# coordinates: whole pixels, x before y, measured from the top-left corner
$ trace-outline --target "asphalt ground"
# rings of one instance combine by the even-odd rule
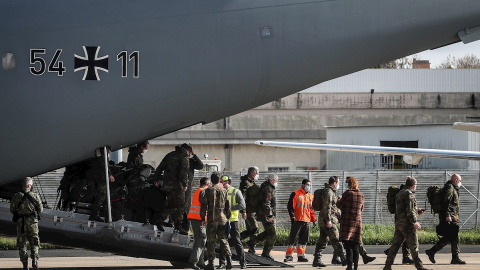
[[[84,269],[86,270],[97,269],[185,269],[185,263],[179,262],[173,263],[166,261],[120,256],[108,253],[102,253],[79,249],[58,249],[54,250],[41,250],[39,264],[40,269],[45,270],[65,270]],[[451,258],[449,246],[436,254],[436,264],[432,264],[425,254],[425,250],[432,246],[421,245],[420,250],[420,257],[423,261],[425,266],[430,269],[443,269],[476,270],[480,269],[480,246],[470,245],[461,246],[461,251],[460,258],[466,261],[467,265],[450,265]],[[362,259],[360,257],[359,270],[382,270],[387,256],[382,252],[389,246],[379,245],[377,246],[366,246],[369,255],[377,258],[376,260],[366,265],[362,263]],[[21,269],[21,263],[18,258],[18,251],[14,250],[8,251],[0,251],[0,269]],[[296,269],[321,269],[312,267],[311,264],[313,257],[314,246],[308,246],[306,256],[311,262],[303,263],[296,262],[296,257],[294,253],[294,262],[288,264],[292,266]],[[328,265],[323,269],[334,270],[342,270],[346,268],[345,266],[334,266],[330,264],[333,249],[328,245],[321,260]],[[278,261],[283,262],[285,254],[286,247],[276,247],[272,252],[272,256]],[[401,255],[396,258],[396,264],[392,267],[394,270],[411,269],[415,269],[414,265],[401,265]],[[249,265],[249,269],[277,268],[254,265]],[[240,269],[238,262],[234,261],[234,269]],[[257,254],[261,254],[261,249],[257,249]]]

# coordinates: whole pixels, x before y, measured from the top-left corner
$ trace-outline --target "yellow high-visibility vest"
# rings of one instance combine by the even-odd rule
[[[227,195],[230,205],[231,208],[236,205],[237,205],[236,198],[236,194],[238,190],[239,189],[233,188],[235,187],[230,187],[227,192]],[[230,221],[235,222],[235,221],[239,221],[239,210],[231,210],[231,214]]]

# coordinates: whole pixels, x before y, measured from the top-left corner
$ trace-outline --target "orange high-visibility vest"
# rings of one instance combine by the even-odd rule
[[[200,213],[201,207],[200,198],[200,194],[204,189],[203,187],[199,187],[195,192],[193,196],[191,206],[189,210],[189,212],[186,219],[201,220]]]
[[[293,200],[293,206],[294,210],[295,218],[298,221],[309,222],[315,222],[316,220],[315,213],[312,206],[313,198],[313,194],[311,193],[306,193],[303,189],[303,188],[298,189],[300,190],[295,191],[295,196]]]

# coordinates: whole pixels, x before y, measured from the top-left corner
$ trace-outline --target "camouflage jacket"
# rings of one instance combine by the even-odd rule
[[[454,185],[452,181],[449,181],[445,183],[445,184],[442,195],[443,195],[442,201],[444,206],[441,211],[439,215],[440,220],[444,221],[447,217],[451,217],[453,222],[458,222],[459,210],[459,191],[458,186]]]
[[[205,215],[208,221],[217,222],[224,224],[229,220],[231,216],[231,212],[227,194],[227,190],[217,185],[213,185],[204,191],[204,195],[201,199],[201,207],[200,216],[202,221],[205,221]]]
[[[157,178],[163,178],[163,188],[167,190],[173,190],[178,189],[183,190],[183,188],[187,186],[188,182],[189,164],[189,159],[187,155],[186,150],[181,147],[176,146],[175,150],[167,154],[162,160],[160,164],[157,168],[155,172]]]
[[[322,197],[322,208],[319,212],[318,219],[320,224],[324,224],[330,220],[333,224],[338,224],[338,218],[340,215],[340,210],[336,207],[337,201],[337,197],[336,192],[337,190],[327,183],[323,184],[325,185]]]
[[[413,226],[413,224],[417,222],[417,205],[415,195],[411,189],[405,188],[400,190],[396,197],[396,208],[395,219],[396,225],[404,225]]]
[[[242,193],[245,199],[245,193],[248,188],[254,184],[255,184],[255,180],[253,180],[249,179],[248,175],[245,175],[240,177],[240,184],[239,188]]]
[[[102,153],[102,154],[89,160],[90,165],[90,169],[86,172],[88,178],[94,178],[94,181],[105,181],[105,160],[103,152]],[[108,176],[112,175],[111,171],[110,170],[110,166],[108,166]]]
[[[257,219],[260,221],[265,221],[267,217],[272,216],[276,216],[276,192],[275,187],[268,181],[264,181],[266,182],[263,182],[260,188],[259,194],[260,202],[260,206],[257,213]]]
[[[141,147],[133,146],[135,147],[130,147],[128,151],[129,151],[127,162],[129,166],[137,166],[142,165],[144,161],[143,159],[142,150],[139,148]]]
[[[17,211],[20,216],[30,216],[31,218],[35,218],[33,215],[36,208],[38,212],[43,212],[43,206],[40,198],[39,195],[33,192],[25,190],[22,191],[24,192],[19,192],[15,194],[12,198],[10,206],[10,212],[13,214]],[[34,204],[27,198],[23,199],[23,202],[22,200],[23,196],[28,196],[23,194],[25,192],[32,197],[35,203]]]

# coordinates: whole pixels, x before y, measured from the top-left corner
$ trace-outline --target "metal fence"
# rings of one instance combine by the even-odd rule
[[[462,185],[473,194],[471,195],[462,187],[460,191],[460,221],[464,229],[480,228],[480,217],[477,211],[480,206],[478,199],[480,192],[480,171],[441,171],[419,170],[399,170],[391,171],[376,170],[372,171],[300,171],[278,172],[279,180],[277,188],[277,219],[280,226],[288,223],[287,204],[290,193],[300,188],[302,179],[307,178],[312,182],[312,190],[325,187],[323,183],[327,183],[330,176],[335,175],[343,179],[347,176],[355,176],[359,181],[360,190],[365,195],[365,206],[362,215],[364,223],[394,224],[394,216],[388,212],[386,197],[388,189],[391,185],[399,185],[404,183],[408,175],[416,178],[418,182],[416,196],[418,206],[428,210],[418,219],[424,227],[432,227],[438,223],[438,215],[433,215],[430,211],[430,206],[427,201],[426,194],[427,188],[432,185],[442,185],[449,180],[451,174],[458,173],[462,176]],[[57,197],[57,189],[63,173],[49,173],[38,176],[38,188],[42,187],[41,191],[47,199],[49,206],[53,208]],[[240,181],[240,176],[246,174],[246,171],[222,172],[232,177],[232,185],[238,188]],[[200,178],[208,175],[204,172],[200,172],[195,175],[193,187],[198,187]],[[342,180],[337,193],[340,195],[346,190]],[[259,185],[263,180],[269,172],[260,172]]]
[[[464,188],[460,188],[460,221],[463,225],[462,229],[479,228],[480,224],[480,217],[477,211],[480,205],[477,199],[479,197],[480,171],[433,171],[403,170],[389,171],[378,170],[374,171],[301,171],[279,172],[279,180],[277,188],[277,219],[281,225],[288,223],[288,216],[286,207],[290,193],[300,188],[302,179],[307,178],[312,182],[312,190],[324,187],[324,183],[327,183],[330,176],[335,175],[343,179],[347,176],[355,176],[359,181],[360,190],[365,195],[365,206],[362,215],[364,223],[394,224],[394,215],[390,214],[388,210],[386,197],[389,186],[404,184],[407,176],[414,176],[418,181],[416,193],[417,205],[428,210],[418,219],[424,227],[434,227],[438,222],[438,214],[434,214],[430,212],[431,207],[426,198],[427,188],[433,185],[443,186],[444,183],[449,180],[452,174],[459,173],[462,177],[463,186],[471,192],[473,196],[468,193]],[[232,185],[238,188],[240,172],[224,172],[232,177]],[[342,181],[337,192],[340,196],[345,190],[345,186]],[[260,180],[269,172],[261,173]]]

